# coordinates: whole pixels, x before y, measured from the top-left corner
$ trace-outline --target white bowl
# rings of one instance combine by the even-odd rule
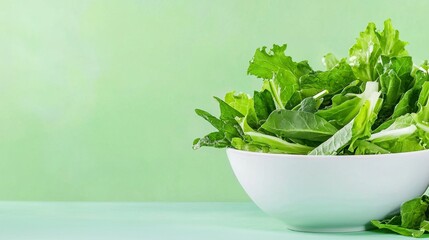
[[[399,207],[403,202],[421,195],[429,185],[429,150],[404,153],[377,155],[332,156],[316,156],[258,153],[243,151],[232,149],[227,149],[227,154],[234,172],[241,185],[257,206],[270,215],[283,220],[289,229],[301,231],[318,232],[338,232],[361,231],[368,228],[370,220],[382,219],[399,211]]]

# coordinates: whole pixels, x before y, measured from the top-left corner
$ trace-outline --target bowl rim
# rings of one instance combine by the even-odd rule
[[[228,147],[225,152],[236,152],[242,154],[257,156],[263,156],[267,157],[268,156],[278,158],[285,158],[285,157],[289,158],[314,159],[319,159],[323,158],[324,159],[342,159],[349,158],[359,159],[368,158],[372,159],[377,158],[382,158],[391,156],[410,155],[416,154],[420,155],[425,154],[429,154],[429,149],[415,151],[396,153],[380,154],[376,154],[354,155],[312,155],[294,154],[272,153],[255,152],[240,150],[234,148]]]

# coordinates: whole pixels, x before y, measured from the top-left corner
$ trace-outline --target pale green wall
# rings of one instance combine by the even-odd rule
[[[230,170],[224,150],[202,149],[194,152],[191,147],[192,139],[212,129],[194,114],[193,109],[197,107],[217,112],[216,102],[210,97],[233,89],[249,92],[259,85],[259,81],[245,75],[248,62],[257,47],[274,43],[289,43],[288,52],[298,60],[309,59],[312,66],[321,67],[320,58],[329,51],[343,57],[361,29],[371,20],[379,24],[390,16],[404,39],[411,42],[408,49],[418,62],[429,57],[428,1],[407,0],[399,1],[283,1],[155,1],[138,0],[98,1],[3,1],[0,7],[0,200],[86,200],[175,201],[238,201],[247,199]]]

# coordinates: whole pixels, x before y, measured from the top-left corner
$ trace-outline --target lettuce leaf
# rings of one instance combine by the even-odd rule
[[[359,108],[358,114],[348,123],[331,137],[310,152],[309,155],[334,155],[338,153],[347,145],[349,145],[349,151],[354,151],[356,147],[353,143],[361,138],[368,138],[371,134],[371,127],[376,118],[378,112],[380,108],[381,99],[379,99],[380,93],[378,90],[378,84],[374,82],[367,82],[365,90],[359,97],[365,102]]]
[[[357,38],[355,45],[352,46],[349,51],[349,56],[348,60],[357,78],[363,81],[375,81],[378,76],[375,67],[380,56],[382,55],[390,57],[397,56],[407,56],[408,52],[404,49],[407,43],[399,39],[399,31],[393,28],[390,18],[384,22],[384,29],[381,33],[377,31],[374,23],[369,23],[365,31],[360,33],[359,38]]]

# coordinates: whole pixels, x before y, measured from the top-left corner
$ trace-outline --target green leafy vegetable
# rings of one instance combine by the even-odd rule
[[[334,65],[330,70],[324,71],[320,71],[312,72],[308,74],[302,76],[299,81],[300,85],[300,92],[303,97],[307,97],[312,96],[324,90],[328,91],[330,94],[334,94],[340,91],[347,86],[356,79],[353,73],[352,69],[348,63],[344,60]]]
[[[422,221],[425,221],[427,217],[426,216],[426,211],[428,210],[428,206],[429,202],[428,196],[422,196],[424,197],[414,199],[404,203],[401,208],[401,226],[407,228],[419,228]]]
[[[254,93],[254,109],[260,124],[264,122],[268,117],[275,109],[275,105],[270,92],[268,90],[264,90],[260,92],[256,91]]]
[[[346,99],[341,103],[335,106],[328,108],[320,110],[315,114],[339,126],[343,126],[350,122],[357,115],[364,104],[370,99],[376,95],[379,95],[378,90],[378,84],[374,82],[368,82],[364,92],[360,94],[347,93],[346,95],[353,98],[348,100]]]
[[[356,149],[355,154],[359,155],[370,154],[386,154],[391,152],[375,144],[365,140],[359,140],[357,141],[356,142]]]
[[[380,229],[386,229],[405,236],[416,237],[416,238],[421,237],[424,233],[425,232],[424,228],[422,229],[410,229],[399,226],[400,225],[391,224],[388,222],[390,221],[386,222],[374,220],[370,222],[376,227]]]
[[[202,110],[197,109],[196,113],[207,121],[217,130],[193,141],[194,149],[206,146],[221,148],[234,148],[242,150],[269,153],[306,154],[317,155],[346,154],[383,154],[423,150],[429,148],[429,61],[419,65],[415,64],[405,48],[407,43],[399,38],[399,31],[393,28],[390,18],[384,23],[383,29],[378,30],[374,23],[369,23],[364,31],[360,33],[354,45],[350,48],[346,57],[338,58],[329,52],[322,59],[326,70],[313,70],[306,61],[297,61],[286,54],[287,44],[257,48],[249,64],[247,73],[260,79],[262,87],[253,92],[253,96],[238,92],[228,92],[223,99],[215,97],[220,107],[220,116],[216,117]]]
[[[407,56],[401,57],[396,57],[388,58],[390,57],[381,56],[378,64],[382,66],[383,70],[379,77],[379,80],[384,101],[377,120],[379,124],[383,122],[387,119],[393,114],[395,106],[397,105],[400,99],[409,88],[413,80],[410,74],[412,70],[412,65],[413,65],[411,57]],[[376,126],[380,125],[376,123]]]
[[[294,62],[290,56],[286,56],[284,52],[288,46],[285,44],[281,46],[277,45],[273,45],[272,49],[268,53],[265,46],[260,49],[257,49],[252,60],[250,62],[248,70],[248,74],[253,75],[264,80],[264,88],[271,92],[274,101],[277,109],[283,109],[295,92],[299,89],[298,81],[300,77],[313,71],[306,61],[298,62],[300,63]]]
[[[243,133],[248,137],[241,144],[246,147],[243,143],[247,143],[251,145],[265,146],[265,149],[269,149],[271,152],[280,153],[306,154],[314,148],[297,143],[293,143],[289,142],[277,137],[261,133],[256,131],[250,127],[247,123],[246,118],[237,118],[236,119],[242,129]]]
[[[339,62],[339,60],[331,53],[329,53],[323,57],[322,61],[327,70],[330,70],[336,66]]]
[[[375,67],[380,56],[383,55],[391,57],[396,56],[407,56],[408,54],[405,48],[407,43],[399,39],[399,32],[393,28],[390,19],[384,22],[384,29],[382,32],[378,32],[374,23],[369,23],[365,31],[360,33],[360,35],[355,44],[349,51],[349,61],[357,78],[363,81],[375,81],[377,78]]]
[[[308,97],[308,98],[303,99],[300,104],[296,106],[293,110],[302,111],[311,113],[315,113],[319,108],[323,101],[323,98],[317,99],[316,99],[312,97]]]
[[[267,120],[262,126],[263,129],[273,134],[286,138],[304,139],[318,141],[323,141],[327,139],[334,134],[337,130],[335,127],[324,119],[312,113],[303,111],[281,110],[276,110],[271,114]]]
[[[397,233],[406,236],[416,237],[421,237],[426,231],[429,232],[429,197],[426,192],[420,197],[410,200],[402,204],[400,211],[400,214],[388,219],[380,221],[376,220],[370,221],[374,226],[380,229],[386,229]]]
[[[370,140],[374,142],[380,142],[392,140],[399,140],[399,138],[403,137],[407,137],[415,133],[417,129],[416,125],[414,124],[414,120],[412,116],[413,115],[408,114],[400,117],[396,119],[391,123],[389,127],[376,133],[373,132],[373,133],[369,139]]]
[[[237,117],[246,116],[249,124],[250,125],[254,127],[258,127],[258,120],[254,106],[254,101],[251,97],[244,93],[240,93],[230,92],[225,95],[225,103],[226,103],[235,110],[230,110],[230,111],[234,113],[227,117],[234,117],[234,121],[236,116]],[[220,99],[216,99],[223,105],[224,105]],[[237,110],[240,114],[234,111]],[[228,109],[230,108],[228,107],[224,107]]]
[[[360,107],[359,113],[346,125],[326,141],[321,144],[316,148],[309,153],[311,155],[330,155],[337,154],[347,145],[349,145],[348,151],[354,151],[356,146],[353,143],[359,139],[363,139],[368,138],[371,134],[371,126],[375,119],[377,114],[380,107],[381,100],[379,98],[380,94],[377,84],[373,82],[367,82],[365,92],[361,94],[366,96],[362,97],[365,101],[362,107]]]
[[[210,123],[214,127],[218,130],[218,132],[214,132],[207,135],[201,138],[195,139],[193,143],[193,148],[196,149],[200,148],[202,146],[211,146],[220,148],[230,146],[230,142],[232,138],[242,136],[243,134],[240,127],[238,123],[229,119],[221,120],[202,110],[196,109],[196,113]]]
[[[193,148],[197,149],[203,146],[219,148],[234,148],[239,150],[275,154],[343,155],[384,154],[424,150],[429,148],[429,61],[419,65],[415,63],[404,47],[408,44],[399,38],[399,31],[393,28],[390,18],[384,23],[384,28],[379,31],[374,23],[369,23],[365,30],[361,32],[345,58],[337,58],[331,53],[325,55],[322,60],[326,70],[313,70],[306,61],[295,61],[285,53],[287,45],[274,45],[270,48],[265,47],[257,48],[246,72],[262,81],[262,87],[253,92],[253,97],[245,93],[230,92],[222,99],[216,97],[220,110],[220,116],[216,117],[205,111],[196,108],[195,113],[211,124],[217,130],[193,141]],[[377,228],[388,230],[405,236],[420,237],[429,230],[429,188],[424,195],[401,204],[399,214],[384,220],[374,220],[370,222]]]

